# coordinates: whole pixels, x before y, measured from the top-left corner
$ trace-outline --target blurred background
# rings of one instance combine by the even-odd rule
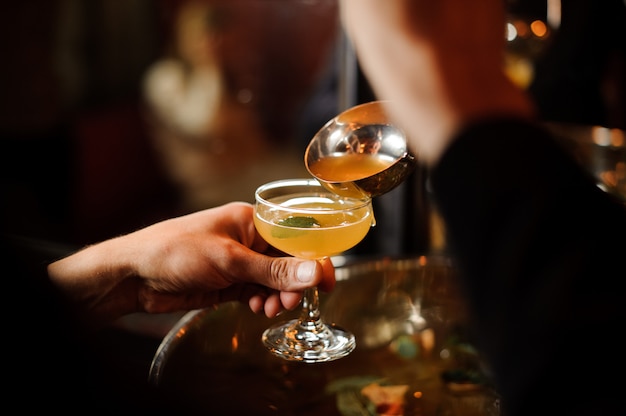
[[[0,30],[0,138],[3,232],[75,248],[139,228],[161,219],[236,200],[252,201],[255,187],[272,179],[304,175],[303,150],[314,133],[340,110],[374,98],[339,27],[336,0],[24,0],[3,3]],[[626,66],[625,5],[623,0],[541,0],[506,0],[510,18],[504,35],[508,38],[506,65],[512,77],[535,96],[542,119],[562,125],[598,126],[604,128],[616,161],[610,168],[615,176],[624,162],[623,130],[626,126]],[[443,247],[440,225],[429,201],[424,171],[419,168],[406,184],[376,201],[377,225],[356,253],[406,255]]]
[[[339,26],[336,0],[11,0],[0,7],[0,168],[2,231],[18,239],[44,259],[66,254],[71,250],[142,227],[159,220],[238,199],[252,202],[255,187],[272,179],[305,175],[303,157],[305,147],[315,132],[342,109],[375,99]],[[505,0],[508,8],[505,65],[511,77],[535,97],[542,120],[550,123],[603,187],[626,199],[626,158],[624,134],[626,127],[626,8],[624,0]],[[444,226],[429,195],[426,171],[420,166],[404,185],[373,201],[377,225],[352,253],[358,256],[411,256],[426,252],[445,251]],[[155,349],[180,315],[146,317],[140,314],[121,321],[122,331],[105,331],[101,343],[127,382],[144,383]],[[37,317],[29,316],[26,306],[17,318],[37,327]]]
[[[339,36],[336,1],[180,0],[29,0],[4,4],[1,30],[3,65],[0,80],[0,144],[2,148],[3,226],[11,232],[79,246],[125,232],[164,218],[236,200],[252,201],[255,187],[268,180],[304,175],[303,152],[309,137],[337,112],[337,48]]]

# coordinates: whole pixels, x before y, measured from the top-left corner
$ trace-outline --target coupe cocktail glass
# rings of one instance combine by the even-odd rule
[[[304,259],[319,260],[340,254],[357,245],[366,235],[375,222],[370,197],[342,197],[328,190],[316,180],[312,179],[288,179],[271,182],[261,186],[255,191],[255,226],[262,237],[274,247],[288,254]],[[298,319],[275,325],[264,331],[262,339],[267,348],[276,355],[288,360],[314,363],[334,360],[348,355],[356,346],[354,335],[336,325],[324,322],[321,317],[318,288],[306,289],[303,296],[301,313]]]

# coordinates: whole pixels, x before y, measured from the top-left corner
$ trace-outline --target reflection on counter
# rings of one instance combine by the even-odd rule
[[[455,267],[446,257],[421,257],[407,259],[387,259],[356,262],[337,268],[338,285],[330,295],[321,297],[325,319],[355,332],[358,347],[349,356],[333,362],[312,364],[285,361],[268,353],[260,342],[261,333],[273,320],[251,313],[245,305],[225,304],[214,310],[193,311],[185,315],[162,342],[154,358],[149,379],[165,393],[180,398],[203,414],[309,415],[500,415],[500,400],[489,381],[488,374],[465,332],[467,314],[455,281]]]
[[[546,123],[547,127],[552,131],[560,142],[582,167],[586,169],[595,179],[599,188],[620,199],[626,204],[626,131],[619,129],[600,126],[590,126],[567,123]]]

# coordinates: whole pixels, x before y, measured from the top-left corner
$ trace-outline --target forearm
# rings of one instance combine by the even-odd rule
[[[344,25],[353,43],[362,68],[378,99],[391,100],[388,109],[394,122],[406,131],[413,151],[421,161],[431,166],[435,165],[456,136],[463,128],[471,123],[496,116],[532,117],[534,112],[531,100],[506,77],[502,60],[504,40],[500,30],[504,21],[501,5],[496,2],[485,0],[479,3],[456,1],[453,8],[449,4],[422,0],[395,0],[391,2],[380,2],[376,0],[342,0],[341,5]],[[476,21],[463,18],[472,15],[472,9],[481,7],[489,12]],[[386,25],[395,30],[371,30]]]
[[[48,267],[48,275],[53,284],[70,300],[80,313],[84,313],[87,320],[110,321],[125,314],[138,311],[137,294],[140,283],[139,279],[134,275],[131,259],[133,254],[128,252],[128,245],[119,244],[119,240],[127,237],[120,237],[90,246],[52,263]],[[120,247],[126,248],[120,253]]]

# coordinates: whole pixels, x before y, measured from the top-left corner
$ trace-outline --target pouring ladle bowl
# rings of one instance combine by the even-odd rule
[[[385,112],[384,101],[371,101],[348,109],[327,122],[312,138],[305,152],[305,165],[308,171],[325,187],[336,194],[352,197],[360,195],[364,197],[376,197],[391,191],[403,182],[416,166],[416,158],[409,152],[406,135],[400,128],[391,123]],[[365,173],[364,176],[351,177],[347,179],[342,175],[334,177],[321,174],[315,170],[315,164],[324,158],[336,158],[349,155],[373,156],[385,162],[378,171]]]

